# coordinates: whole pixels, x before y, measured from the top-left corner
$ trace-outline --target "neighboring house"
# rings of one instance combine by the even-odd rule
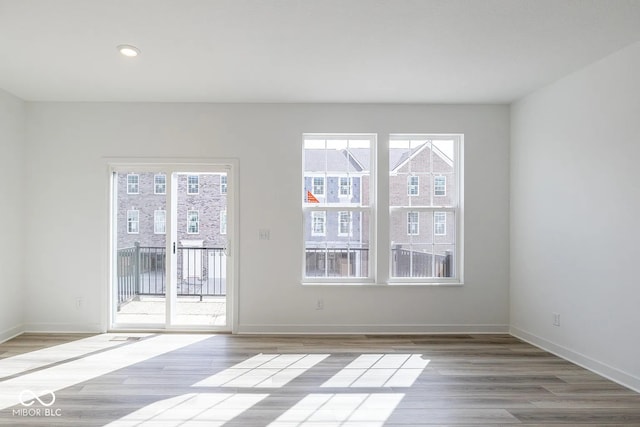
[[[365,213],[356,211],[322,210],[323,205],[354,206],[368,206],[369,188],[369,170],[362,165],[370,165],[370,150],[359,148],[336,150],[305,150],[305,161],[304,192],[310,203],[318,202],[318,209],[305,213],[306,276],[366,276],[369,242],[369,222]],[[455,199],[456,183],[452,159],[434,145],[424,144],[413,149],[390,148],[389,153],[389,170],[390,206],[407,207],[444,206],[451,205]],[[402,209],[391,215],[391,241],[395,263],[401,250],[413,257],[412,266],[415,274],[420,258],[410,254],[426,254],[431,258],[434,251],[442,256],[453,249],[455,242],[454,227],[455,219],[452,212]],[[394,267],[394,273],[398,276],[412,275],[403,267]]]
[[[166,203],[167,175],[152,173],[119,173],[117,177],[118,184],[117,203],[117,234],[118,248],[132,247],[137,241],[142,247],[166,247]],[[227,207],[226,186],[226,175],[213,174],[187,175],[179,174],[178,180],[177,227],[179,246],[222,247],[226,241],[226,211]]]
[[[227,209],[227,189],[226,174],[178,174],[177,179],[178,186],[177,215],[177,270],[179,295],[224,295],[226,291],[226,257],[224,249],[226,245]],[[167,185],[167,175],[159,173],[132,173],[117,174],[117,223],[118,267],[122,275],[133,274],[137,279],[135,289],[122,293],[120,303],[138,295],[161,295],[165,293],[166,237],[168,216],[166,211]]]

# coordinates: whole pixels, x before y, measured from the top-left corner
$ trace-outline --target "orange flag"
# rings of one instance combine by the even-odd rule
[[[307,202],[310,203],[320,203],[318,199],[309,191],[307,191]]]

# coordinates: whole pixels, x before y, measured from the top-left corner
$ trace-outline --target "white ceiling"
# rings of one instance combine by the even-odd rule
[[[490,103],[507,103],[640,39],[640,0],[0,0],[0,88],[31,101],[311,102]],[[136,59],[126,59],[116,51],[117,44],[135,44],[143,53]]]

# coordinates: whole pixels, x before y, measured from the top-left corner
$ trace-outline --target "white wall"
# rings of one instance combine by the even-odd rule
[[[107,178],[104,156],[185,157],[238,157],[240,169],[240,332],[351,332],[508,331],[508,244],[509,108],[504,106],[328,105],[264,105],[60,103],[31,103],[28,107],[28,191],[38,195],[29,201],[27,252],[45,255],[29,259],[27,325],[28,330],[99,330],[105,326],[101,313],[108,303],[103,298],[108,268],[106,257],[108,217]],[[373,287],[301,286],[302,221],[301,208],[301,136],[303,132],[374,132],[385,142],[389,133],[456,132],[465,133],[466,283],[464,287]],[[388,220],[382,214],[380,239],[388,242]],[[271,229],[270,241],[258,241],[258,229]],[[74,306],[75,297],[83,297],[85,305],[78,311]],[[317,298],[324,298],[324,310],[315,310]]]
[[[24,229],[25,225],[23,221],[24,207],[24,148],[26,119],[24,102],[0,89],[0,224],[2,224],[2,244],[0,244],[0,342],[22,332],[23,320],[23,291],[24,287],[23,272]]]
[[[640,42],[583,69],[512,105],[511,188],[511,317],[512,333],[640,390],[640,78]],[[560,313],[560,327],[552,326],[553,313]]]

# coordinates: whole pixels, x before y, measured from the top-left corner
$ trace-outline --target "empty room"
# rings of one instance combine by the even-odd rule
[[[640,0],[0,0],[0,225],[0,426],[261,426],[640,425],[640,228],[637,220],[640,209]]]

